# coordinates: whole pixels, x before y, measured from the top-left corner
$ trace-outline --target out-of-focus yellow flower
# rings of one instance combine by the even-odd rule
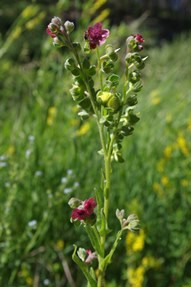
[[[164,153],[164,157],[167,159],[171,158],[173,150],[173,148],[170,144],[169,146],[166,146],[163,152]]]
[[[134,232],[129,232],[126,237],[126,245],[128,252],[136,252],[140,251],[144,248],[145,234],[143,230],[140,230],[139,234],[133,233]]]
[[[152,92],[151,90],[150,96],[151,100],[151,104],[154,105],[158,105],[161,101],[160,94],[159,96],[159,91],[157,90],[153,90]]]
[[[63,250],[64,246],[64,241],[60,239],[60,240],[57,241],[55,245],[55,248],[59,251]]]
[[[182,179],[180,182],[181,186],[184,187],[188,187],[189,185],[189,181],[186,179]]]
[[[165,186],[169,185],[169,178],[167,176],[163,176],[161,179],[162,184]]]
[[[157,171],[159,172],[163,172],[164,171],[165,163],[166,163],[164,158],[163,158],[159,160],[157,164]]]
[[[55,119],[57,112],[57,111],[56,107],[53,106],[48,109],[47,123],[49,126],[53,125],[53,123]]]
[[[166,117],[166,123],[170,124],[172,121],[172,115],[171,114],[167,114]]]
[[[89,130],[90,128],[90,124],[87,122],[86,122],[83,124],[82,125],[76,132],[77,137],[78,136],[82,136],[86,134]]]
[[[128,280],[130,284],[131,287],[142,287],[144,280],[144,276],[145,270],[143,266],[139,266],[139,267],[135,269],[131,268],[128,268],[127,272]]]
[[[9,157],[10,156],[14,154],[15,150],[15,149],[14,145],[10,145],[7,150],[6,153]]]
[[[26,279],[26,283],[28,286],[32,286],[33,285],[33,281],[32,277],[27,277]]]
[[[159,183],[155,182],[154,182],[153,186],[153,190],[160,196],[164,195],[163,194],[163,189]]]
[[[152,256],[146,256],[144,257],[143,257],[142,261],[142,265],[146,268],[144,269],[155,268],[159,268],[161,265],[161,260],[159,259],[157,259]]]
[[[183,134],[182,133],[180,134],[179,135],[176,141],[178,147],[185,156],[188,156],[189,155],[189,151],[187,143],[185,138]]]

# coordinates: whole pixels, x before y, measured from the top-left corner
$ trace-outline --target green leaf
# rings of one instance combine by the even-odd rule
[[[88,224],[84,225],[84,227],[87,233],[92,245],[94,249],[99,255],[103,257],[103,252],[101,248],[100,238],[97,230],[95,227],[96,226],[92,226]]]

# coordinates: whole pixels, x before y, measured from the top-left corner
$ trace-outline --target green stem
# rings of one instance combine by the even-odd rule
[[[103,80],[101,66],[101,60],[98,46],[96,49],[97,54],[98,66],[98,70],[100,81],[100,85],[102,91],[103,89]]]

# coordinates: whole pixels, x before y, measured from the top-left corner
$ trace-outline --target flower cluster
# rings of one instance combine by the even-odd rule
[[[66,21],[64,24],[60,18],[55,16],[56,17],[53,17],[46,30],[47,34],[51,36],[52,39],[53,37],[53,45],[61,47],[66,45],[67,47],[68,43],[68,39],[67,35],[71,33],[73,31],[74,27],[74,23],[69,21]]]
[[[129,49],[129,51],[135,51],[137,52],[143,49],[143,45],[142,44],[144,43],[144,39],[141,34],[134,34],[130,36],[127,39],[127,45]]]
[[[94,210],[94,209],[97,205],[97,204],[94,198],[90,198],[84,201],[81,201],[75,198],[71,198],[68,204],[69,204],[71,208],[73,208],[72,214],[71,217],[72,221],[76,221],[76,220],[80,221],[88,219],[92,219],[95,217]]]
[[[90,49],[95,49],[96,47],[104,44],[106,40],[109,36],[109,30],[107,29],[102,29],[102,23],[98,22],[100,23],[96,23],[94,26],[90,26],[86,32],[85,33],[85,41],[86,39],[89,43]]]

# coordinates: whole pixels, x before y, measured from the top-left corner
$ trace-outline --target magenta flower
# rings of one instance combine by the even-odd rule
[[[84,220],[90,218],[93,213],[94,215],[94,209],[97,205],[97,204],[94,198],[89,198],[81,203],[77,208],[73,209],[72,214],[71,216],[72,220]]]
[[[100,23],[97,23],[93,26],[89,27],[87,31],[85,33],[85,38],[89,43],[90,49],[95,49],[96,47],[104,44],[106,40],[109,36],[109,30],[107,29],[102,29],[102,23],[98,22]]]
[[[133,35],[135,40],[137,41],[135,42],[142,43],[144,42],[144,39],[141,34],[136,34],[134,35]]]

